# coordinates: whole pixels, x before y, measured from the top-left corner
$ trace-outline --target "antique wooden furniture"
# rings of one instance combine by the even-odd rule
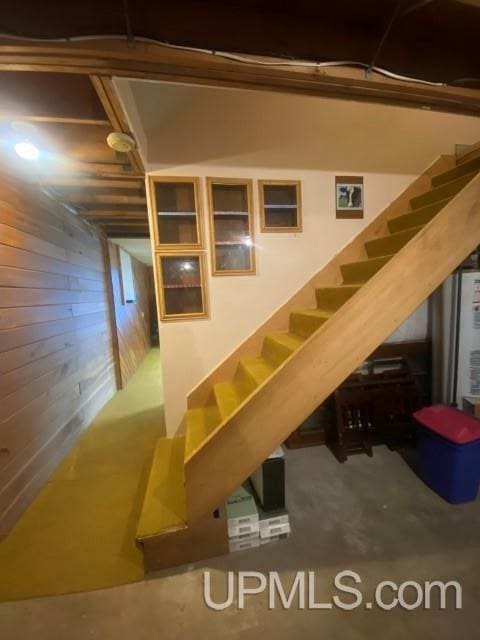
[[[379,443],[391,444],[410,436],[412,423],[410,417],[417,408],[429,404],[431,397],[431,342],[427,340],[398,343],[386,343],[380,346],[361,367],[344,382],[286,441],[287,448],[296,448],[324,444],[328,444],[339,460],[344,461],[349,454],[356,452],[364,452],[371,455],[373,445]]]

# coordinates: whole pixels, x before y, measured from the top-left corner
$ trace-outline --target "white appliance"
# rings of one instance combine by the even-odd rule
[[[457,405],[462,408],[462,397],[467,396],[480,397],[480,271],[464,272],[461,277],[460,329],[459,334],[457,373]]]
[[[480,397],[480,271],[472,270],[464,270],[449,277],[436,294],[437,312],[434,316],[434,344],[436,339],[433,372],[437,377],[437,394],[436,401],[448,404],[454,402],[462,409],[463,397]]]

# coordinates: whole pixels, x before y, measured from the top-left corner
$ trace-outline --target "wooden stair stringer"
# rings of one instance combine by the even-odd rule
[[[257,388],[226,421],[219,425],[185,463],[185,482],[188,522],[196,522],[224,501],[303,420],[337,388],[354,369],[411,314],[480,243],[480,175],[477,175],[412,239],[317,331],[300,346],[276,371],[274,375]]]
[[[455,167],[455,156],[441,155],[419,176],[402,191],[385,209],[342,249],[303,286],[271,315],[222,362],[201,381],[188,395],[188,408],[197,408],[205,405],[215,383],[233,380],[238,362],[244,358],[257,356],[261,353],[264,339],[269,334],[288,332],[291,312],[314,308],[316,304],[316,289],[324,287],[340,286],[342,281],[340,265],[367,259],[365,246],[367,242],[389,235],[388,222],[393,219],[409,212],[411,199],[430,189],[432,177]]]

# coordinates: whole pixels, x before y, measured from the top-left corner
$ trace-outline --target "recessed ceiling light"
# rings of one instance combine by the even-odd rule
[[[29,142],[25,142],[20,142],[15,144],[14,148],[17,155],[23,159],[30,160],[37,160],[40,154],[39,150],[36,146]]]

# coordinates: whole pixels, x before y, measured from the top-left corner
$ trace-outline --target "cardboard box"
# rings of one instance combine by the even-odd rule
[[[253,487],[258,500],[263,510],[268,511],[276,510],[285,508],[285,463],[283,450],[280,446],[250,477],[250,481]]]
[[[480,398],[476,397],[463,397],[463,411],[468,414],[480,419]]]

